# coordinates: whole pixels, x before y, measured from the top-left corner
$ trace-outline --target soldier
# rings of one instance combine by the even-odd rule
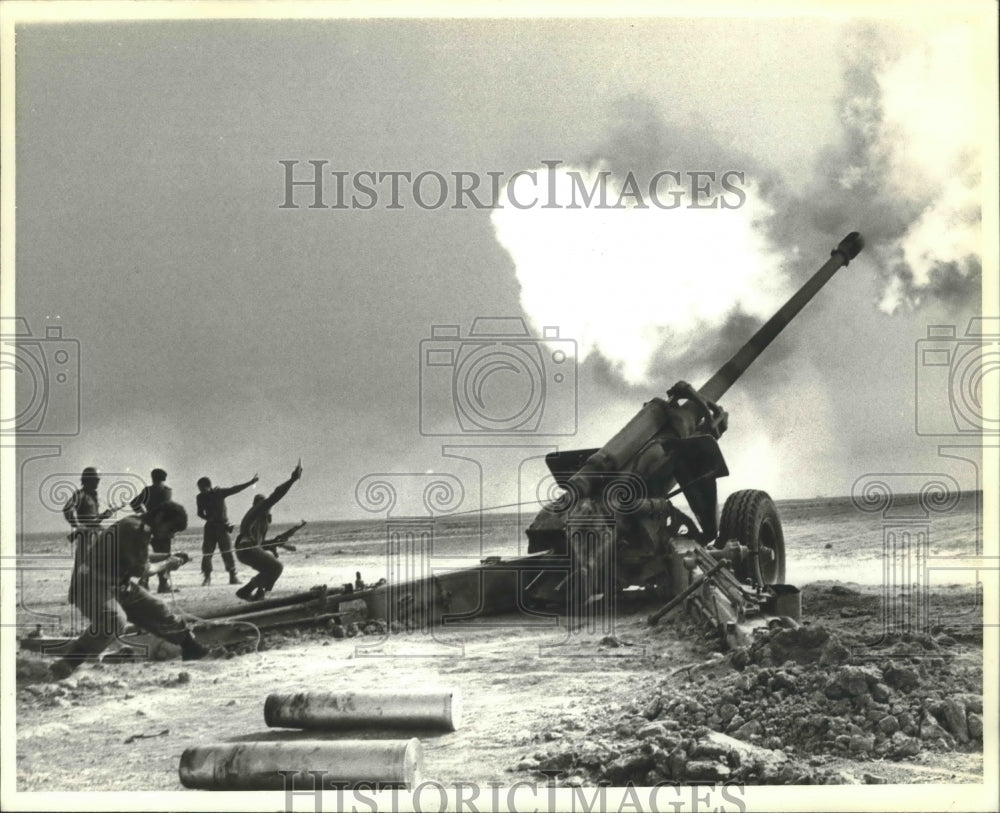
[[[300,461],[288,480],[281,484],[266,498],[261,495],[256,495],[251,508],[243,518],[236,542],[236,556],[241,561],[259,572],[250,581],[236,592],[236,596],[244,600],[254,601],[262,599],[273,587],[283,570],[283,566],[275,554],[265,547],[267,534],[271,521],[270,509],[283,498],[294,483],[301,477],[302,469]]]
[[[68,653],[50,667],[54,679],[66,678],[86,659],[97,655],[122,634],[129,621],[157,636],[180,646],[184,660],[199,659],[208,652],[195,638],[184,622],[172,614],[162,601],[130,580],[175,569],[187,561],[187,555],[168,556],[157,554],[150,555],[149,546],[152,539],[169,537],[187,527],[187,512],[177,503],[165,502],[142,516],[126,517],[108,528],[100,529],[75,566],[76,586],[74,603],[90,621],[88,628],[70,645]]]
[[[85,531],[99,528],[102,521],[110,517],[112,513],[110,510],[100,511],[99,498],[97,491],[100,480],[97,470],[93,467],[86,467],[81,474],[81,488],[75,491],[64,506],[63,511],[64,516],[72,528],[74,537],[77,531]]]
[[[63,513],[72,530],[69,536],[71,543],[75,544],[74,555],[74,569],[71,579],[68,599],[71,604],[74,600],[76,568],[82,555],[101,526],[101,522],[111,516],[113,512],[109,510],[101,511],[97,489],[101,480],[95,467],[85,467],[80,475],[81,488],[76,490],[64,506]]]
[[[199,517],[205,520],[201,569],[203,576],[202,587],[211,584],[212,558],[217,544],[229,575],[229,584],[241,584],[236,572],[230,535],[233,528],[228,519],[225,499],[255,484],[259,479],[255,473],[252,479],[244,483],[227,488],[213,487],[209,477],[203,477],[198,480],[197,512]]]
[[[166,485],[167,474],[163,469],[157,468],[151,471],[152,484],[144,488],[130,503],[130,507],[137,513],[148,513],[162,504],[172,500],[172,489]],[[153,552],[170,555],[171,549],[172,535],[165,538],[154,537],[151,543]],[[161,572],[157,575],[159,582],[157,592],[162,593],[178,592],[178,588],[172,588],[167,579],[166,574]],[[148,577],[140,580],[140,585],[145,589],[149,588]]]

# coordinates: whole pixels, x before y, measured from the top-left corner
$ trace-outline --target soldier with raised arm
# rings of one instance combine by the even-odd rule
[[[280,485],[266,498],[261,495],[256,495],[252,506],[242,520],[236,542],[236,556],[240,561],[258,571],[250,581],[236,592],[236,596],[244,600],[254,601],[262,599],[273,587],[283,570],[283,565],[275,555],[265,547],[267,534],[271,523],[270,509],[284,497],[295,482],[300,479],[302,472],[301,461],[293,471],[289,479]]]
[[[226,498],[238,493],[256,483],[259,479],[256,474],[249,481],[227,488],[213,487],[209,477],[203,477],[198,480],[197,511],[199,517],[205,520],[201,569],[203,576],[202,587],[211,584],[212,560],[216,545],[219,549],[226,569],[229,573],[229,584],[240,584],[237,577],[230,533],[234,528],[229,522],[225,502]]]

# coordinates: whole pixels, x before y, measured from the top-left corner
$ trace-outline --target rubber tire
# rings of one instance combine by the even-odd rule
[[[766,567],[761,567],[759,560],[754,563],[755,574],[748,574],[764,584],[785,584],[786,566],[783,533],[777,510],[771,498],[766,492],[749,489],[735,492],[728,497],[723,508],[720,521],[719,543],[723,544],[730,539],[735,539],[741,544],[750,548],[769,547],[775,551],[775,561]]]

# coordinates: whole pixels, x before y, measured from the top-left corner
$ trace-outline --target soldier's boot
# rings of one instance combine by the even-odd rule
[[[70,649],[64,657],[57,660],[50,665],[49,670],[52,680],[58,681],[69,677],[83,663],[88,654],[82,650],[75,641]]]
[[[253,578],[235,592],[236,597],[250,602],[254,593],[257,588],[256,579]]]
[[[229,572],[229,585],[238,585],[242,583],[234,569]]]
[[[189,630],[181,644],[182,660],[186,661],[191,660],[198,660],[203,658],[209,654],[210,650],[199,642]]]
[[[210,571],[203,574],[202,587],[210,586],[211,582],[211,575]]]

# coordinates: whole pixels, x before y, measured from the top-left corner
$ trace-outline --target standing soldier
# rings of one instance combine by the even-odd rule
[[[171,501],[172,497],[172,489],[166,485],[167,474],[163,469],[157,468],[151,471],[152,484],[144,488],[130,503],[130,507],[137,513],[148,513],[163,503]],[[151,542],[152,552],[170,555],[173,534],[164,538],[154,537]],[[177,592],[177,588],[172,588],[164,572],[157,573],[159,582],[157,592],[162,593]],[[149,589],[148,576],[140,579],[140,585],[145,589]]]
[[[227,488],[213,487],[209,477],[203,477],[198,480],[197,510],[198,516],[206,521],[204,528],[201,571],[203,575],[202,587],[211,584],[212,558],[217,545],[229,575],[229,584],[241,584],[236,572],[230,533],[233,528],[228,519],[225,499],[255,484],[259,479],[255,473],[252,479],[244,483]]]
[[[144,515],[127,517],[109,527],[97,530],[90,544],[74,566],[76,589],[73,602],[90,621],[89,627],[69,646],[67,654],[51,666],[51,673],[57,680],[67,677],[86,659],[97,655],[122,634],[129,621],[161,638],[180,646],[184,660],[200,659],[209,651],[197,641],[184,621],[173,615],[163,601],[147,592],[131,579],[175,569],[188,560],[185,554],[169,557],[162,554],[150,555],[149,544],[153,538],[170,536],[187,528],[187,516],[183,507],[173,502],[166,502]]]
[[[271,522],[270,509],[285,496],[293,484],[301,477],[302,469],[300,461],[288,480],[281,484],[266,498],[259,494],[255,496],[253,504],[242,520],[236,543],[236,554],[240,561],[259,571],[250,581],[236,592],[236,596],[244,600],[253,601],[262,599],[273,587],[283,570],[283,566],[275,554],[266,548],[266,538]]]
[[[111,511],[100,512],[99,499],[97,491],[100,480],[97,470],[93,467],[86,467],[82,472],[80,480],[81,488],[75,491],[64,506],[63,511],[64,516],[74,531],[85,531],[99,528],[103,520],[111,517]]]
[[[69,602],[73,604],[76,585],[76,566],[84,552],[101,526],[101,522],[113,515],[110,510],[101,511],[97,489],[101,480],[95,467],[85,467],[80,475],[81,488],[76,490],[64,506],[63,513],[72,530],[69,536],[70,541],[75,544],[74,557],[74,569],[71,579],[69,593]]]

